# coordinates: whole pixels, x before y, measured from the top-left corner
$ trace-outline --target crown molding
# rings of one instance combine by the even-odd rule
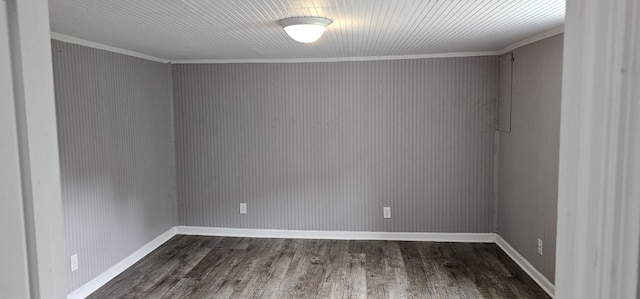
[[[516,49],[536,42],[545,39],[559,34],[564,33],[564,25],[563,25],[550,30],[520,41],[511,44],[497,51],[495,51],[495,55],[502,55],[510,52]]]
[[[51,39],[74,44],[80,45],[92,48],[103,50],[125,55],[144,59],[157,62],[166,63],[170,62],[169,60],[129,50],[110,46],[86,40],[75,37],[54,32],[51,32]]]
[[[178,64],[202,64],[209,63],[213,64],[234,63],[296,63],[319,62],[346,62],[369,61],[400,60],[422,59],[437,58],[472,57],[481,56],[494,56],[497,54],[493,51],[480,51],[476,52],[463,52],[441,53],[430,54],[410,55],[371,56],[353,57],[338,57],[316,58],[303,58],[281,59],[211,59],[189,60],[172,60],[171,63]]]
[[[121,54],[163,63],[182,64],[220,64],[243,63],[306,63],[329,62],[347,62],[370,61],[401,60],[421,59],[444,58],[472,57],[483,56],[496,56],[511,52],[516,49],[541,40],[560,34],[564,32],[564,26],[560,26],[532,37],[513,43],[499,50],[495,51],[455,52],[412,55],[367,56],[361,57],[338,57],[316,58],[267,59],[183,59],[171,60],[157,57],[121,48],[114,47],[62,34],[51,31],[51,39],[108,51]]]

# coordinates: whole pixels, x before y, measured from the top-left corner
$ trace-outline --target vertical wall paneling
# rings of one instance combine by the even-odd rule
[[[513,59],[513,53],[507,53],[499,57],[500,63],[499,71],[500,81],[499,85],[500,85],[498,105],[498,130],[504,132],[511,132],[511,116],[512,94],[512,73],[514,57]]]
[[[558,35],[514,50],[512,114],[512,125],[510,133],[501,133],[499,141],[499,184],[498,233],[553,283],[555,276],[555,254],[557,213],[558,167],[561,92],[562,86],[562,63],[563,35]],[[537,238],[543,239],[543,256],[537,254]]]
[[[67,255],[78,254],[79,270],[69,273],[69,291],[73,290],[95,277],[177,223],[174,210],[175,192],[172,188],[176,177],[171,168],[172,153],[171,130],[171,102],[168,92],[169,85],[167,65],[128,56],[57,41],[52,41],[61,170],[61,176]]]
[[[171,63],[166,63],[166,74],[168,82],[167,85],[167,94],[169,98],[170,105],[169,106],[170,111],[168,116],[169,120],[170,138],[170,159],[169,163],[171,177],[172,177],[170,193],[172,206],[172,222],[177,225],[178,221],[178,210],[177,191],[176,168],[176,158],[175,135],[175,115],[174,111],[173,88],[173,80],[172,67]]]
[[[494,139],[493,168],[493,206],[492,208],[493,232],[496,233],[498,232],[498,225],[499,219],[498,215],[499,205],[499,169],[500,155],[499,151],[500,147],[499,145],[500,141],[500,131],[494,131]]]
[[[469,57],[463,58],[323,63],[245,64],[173,64],[177,177],[180,224],[197,226],[321,230],[434,232],[492,232],[494,137],[498,88],[498,57]],[[392,207],[392,219],[382,219],[382,206]],[[240,215],[237,207],[242,201],[248,204],[248,215]]]

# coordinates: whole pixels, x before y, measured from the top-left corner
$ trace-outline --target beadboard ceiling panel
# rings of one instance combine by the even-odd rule
[[[86,40],[172,60],[233,59],[289,59],[412,55],[444,53],[496,51],[507,45],[563,25],[566,0],[304,0],[113,0],[50,0],[51,31]],[[320,40],[312,44],[301,44],[289,39],[276,21],[293,16],[319,16],[332,19],[333,23]]]

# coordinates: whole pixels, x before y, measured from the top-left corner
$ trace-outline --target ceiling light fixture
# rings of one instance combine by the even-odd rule
[[[319,39],[325,31],[326,27],[332,23],[332,20],[320,17],[295,17],[280,20],[279,23],[284,29],[287,34],[294,40],[303,43],[310,43]]]

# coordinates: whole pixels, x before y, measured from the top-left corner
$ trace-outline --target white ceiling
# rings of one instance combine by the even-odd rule
[[[264,0],[49,0],[52,31],[90,41],[171,60],[234,59],[283,59],[413,55],[441,53],[495,51],[519,41],[562,25],[564,21],[565,0]],[[301,44],[289,39],[276,21],[293,16],[322,16],[333,20],[322,38],[313,44]]]

